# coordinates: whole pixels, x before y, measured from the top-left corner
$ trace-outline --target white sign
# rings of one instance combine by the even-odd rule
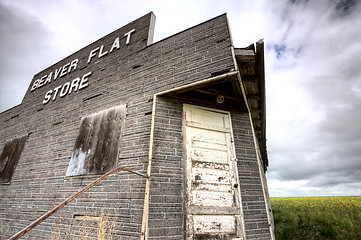
[[[45,99],[43,100],[43,104],[47,104],[51,99],[54,101],[60,96],[60,98],[77,91],[85,88],[89,85],[88,78],[93,72],[88,72],[82,76],[74,79],[70,81],[58,86],[53,89],[48,91],[45,95]],[[55,70],[45,75],[39,79],[35,80],[30,90],[32,92],[60,78],[65,76],[70,73],[76,70],[78,66],[79,59],[74,59],[73,61],[69,62]],[[105,56],[110,54],[114,51],[120,48],[120,40],[118,36],[113,42],[112,46],[108,49],[104,49],[104,44],[90,51],[87,62],[87,64],[91,63],[92,59],[97,56],[98,59]],[[132,30],[124,34],[126,38],[125,44],[128,45],[130,44],[131,34],[135,32],[135,29]]]

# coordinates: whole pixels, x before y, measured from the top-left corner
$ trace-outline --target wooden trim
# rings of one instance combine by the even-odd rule
[[[232,71],[227,73],[213,77],[209,78],[199,81],[182,86],[175,88],[163,91],[156,94],[158,96],[167,94],[172,93],[176,94],[177,93],[181,93],[183,92],[192,90],[197,89],[203,86],[203,85],[207,85],[211,82],[223,79],[227,77],[230,77],[238,74],[238,71]]]
[[[148,238],[148,228],[149,212],[149,208],[150,188],[150,184],[151,166],[152,160],[153,146],[155,119],[155,112],[156,108],[157,94],[155,94],[153,98],[152,116],[151,125],[150,139],[149,148],[149,153],[148,162],[147,175],[145,192],[144,201],[143,214],[142,221],[141,236],[141,240],[147,240]]]

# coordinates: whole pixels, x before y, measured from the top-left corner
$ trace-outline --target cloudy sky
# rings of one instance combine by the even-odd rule
[[[32,78],[35,74],[94,41],[151,11],[156,14],[155,42],[226,12],[228,16],[235,47],[245,47],[264,37],[266,48],[267,140],[270,165],[267,174],[270,196],[349,195],[361,195],[361,1],[355,0],[282,0],[276,1],[258,0],[199,0],[195,1],[177,0],[117,0],[64,0],[60,1],[40,0],[0,0],[0,113],[20,103]]]

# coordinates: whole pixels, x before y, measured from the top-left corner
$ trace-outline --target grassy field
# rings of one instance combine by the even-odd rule
[[[346,240],[361,240],[361,196],[346,196],[344,197],[272,197],[271,202],[274,215],[275,225],[275,234],[277,240],[302,239],[313,240],[331,239]]]

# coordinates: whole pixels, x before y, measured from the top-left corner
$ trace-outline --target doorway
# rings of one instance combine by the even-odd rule
[[[221,110],[186,104],[184,104],[183,111],[183,117],[185,158],[185,191],[186,201],[185,205],[186,213],[185,219],[186,223],[186,239],[243,239],[243,226],[238,175],[234,146],[230,112]]]

